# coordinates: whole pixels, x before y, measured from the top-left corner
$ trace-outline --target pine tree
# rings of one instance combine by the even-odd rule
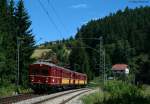
[[[15,20],[12,20],[10,15],[12,14],[9,13],[9,4],[8,6],[7,0],[1,0],[0,9],[1,13],[0,16],[0,22],[1,24],[0,28],[1,48],[1,53],[2,51],[5,58],[4,59],[6,60],[2,61],[6,64],[5,65],[3,68],[3,73],[4,71],[3,76],[4,74],[6,78],[7,75],[7,78],[6,79],[10,81],[14,81],[15,80],[15,76],[13,75],[15,71],[15,64],[14,53],[15,53],[13,45],[12,27],[15,27],[9,22],[13,21],[12,22]],[[13,5],[10,6],[11,7],[13,8]]]
[[[34,49],[34,35],[33,37],[32,32],[30,28],[31,22],[29,19],[28,13],[26,11],[24,7],[24,3],[23,0],[20,0],[18,3],[16,13],[15,12],[16,20],[16,24],[17,22],[16,26],[17,32],[18,44],[20,47],[20,80],[21,78],[20,82],[21,80],[20,84],[23,84],[25,79],[26,80],[27,80],[27,76],[28,66],[32,61],[30,58],[31,55]]]
[[[6,16],[7,15],[7,11],[8,5],[7,4],[7,0],[0,0],[0,15],[2,16]]]

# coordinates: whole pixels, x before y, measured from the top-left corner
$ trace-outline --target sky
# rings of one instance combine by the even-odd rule
[[[128,6],[129,8],[133,8],[143,6],[150,6],[150,0],[24,0],[25,6],[26,9],[29,15],[32,22],[31,28],[34,35],[35,36],[36,44],[39,44],[45,42],[60,40],[69,38],[71,36],[75,36],[76,32],[77,32],[77,28],[79,28],[84,24],[85,24],[92,19],[95,19],[102,18],[109,15],[110,13],[114,13],[118,10],[123,10]]]

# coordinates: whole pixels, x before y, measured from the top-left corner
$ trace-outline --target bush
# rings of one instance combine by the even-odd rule
[[[107,82],[104,88],[104,90],[109,92],[112,96],[119,96],[123,94],[127,94],[132,95],[136,94],[137,95],[141,94],[142,91],[140,91],[142,90],[133,85],[125,82],[119,81],[110,81],[108,82]]]

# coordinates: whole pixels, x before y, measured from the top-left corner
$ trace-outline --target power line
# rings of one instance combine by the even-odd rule
[[[37,43],[38,43],[44,38],[40,37],[39,38],[36,42]]]
[[[100,40],[100,38],[78,38],[78,40],[82,42],[84,40]],[[90,46],[86,44],[84,44],[85,46],[93,50],[98,53],[101,53],[98,51],[94,48],[93,48]],[[82,43],[82,45],[83,45],[83,44]]]
[[[78,39],[82,41],[83,40],[99,40],[100,44],[99,42],[100,47],[99,45],[99,51],[97,51],[99,54],[99,62],[100,60],[99,65],[100,63],[99,71],[103,70],[103,84],[105,85],[106,78],[105,69],[105,63],[106,65],[105,60],[106,62],[105,57],[105,48],[103,46],[103,38],[101,37],[99,38],[80,38]],[[83,44],[89,47],[95,51],[97,50],[93,48],[86,44]]]
[[[46,14],[49,20],[54,26],[57,31],[58,31],[59,35],[61,35],[62,38],[62,34],[61,31],[60,31],[55,23],[52,18],[49,14],[49,13],[44,6],[40,0],[38,0],[39,3],[41,7]]]
[[[70,48],[86,48],[91,49],[96,52],[98,53],[100,52],[95,49],[91,47],[88,47],[82,46],[80,47],[67,47]]]
[[[48,3],[55,14],[57,18],[59,21],[59,22],[63,27],[66,33],[69,34],[69,33],[66,27],[62,21],[59,14],[58,13],[53,5],[52,1],[50,0],[48,0]]]

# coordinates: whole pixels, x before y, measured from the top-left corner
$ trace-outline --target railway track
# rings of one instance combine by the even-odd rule
[[[65,104],[72,100],[74,98],[84,93],[89,91],[88,89],[87,91],[81,92],[73,96],[72,96],[69,98],[61,102],[60,104]]]
[[[31,104],[65,104],[74,98],[80,95],[81,94],[82,94],[91,90],[92,89],[83,88],[81,89],[79,89],[70,91],[66,91],[63,93],[53,96],[43,100],[33,103]]]
[[[92,89],[84,88],[80,88],[82,89],[77,89],[65,91],[60,92],[56,93],[54,93],[47,95],[30,94],[22,94],[14,96],[2,98],[0,98],[0,104],[13,104],[11,103],[16,104],[45,104],[45,102],[49,102],[49,101],[60,99],[58,98],[65,96],[69,96],[69,97],[63,100],[58,103],[52,103],[53,104],[64,104],[74,98],[81,94],[83,94],[83,93],[88,91]],[[73,95],[74,96],[70,96],[69,94],[73,94]],[[76,93],[74,94],[72,93]],[[51,104],[49,103],[47,103],[49,104]]]
[[[42,95],[30,94],[32,93],[28,94],[30,93],[26,94],[21,94],[13,96],[8,97],[0,98],[0,104],[10,104],[18,102],[24,100],[36,97],[40,96]]]

